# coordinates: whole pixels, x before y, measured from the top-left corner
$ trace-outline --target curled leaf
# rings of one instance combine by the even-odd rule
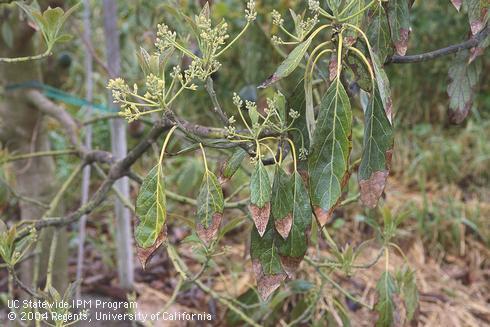
[[[219,183],[223,184],[230,180],[240,167],[243,161],[247,155],[247,153],[243,148],[239,148],[221,165],[219,177]]]

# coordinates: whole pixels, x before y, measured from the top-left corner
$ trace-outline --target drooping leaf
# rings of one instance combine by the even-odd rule
[[[377,204],[379,198],[384,190],[389,173],[389,168],[391,160],[393,144],[393,128],[385,112],[378,88],[375,88],[374,93],[371,97],[365,111],[364,126],[364,136],[362,156],[359,168],[359,183],[361,200],[366,207],[374,208]]]
[[[162,166],[157,163],[150,171],[144,179],[137,197],[135,210],[139,221],[135,229],[135,238],[137,245],[137,251],[138,257],[144,267],[151,256],[163,243],[166,238],[166,230],[165,226],[166,218],[166,203],[164,177]]]
[[[352,113],[348,96],[338,77],[333,81],[322,100],[320,109],[310,151],[308,163],[310,196],[315,215],[318,221],[320,226],[324,226],[330,218],[340,199],[342,193],[342,189],[347,181],[348,160],[350,155],[351,145]]]
[[[277,235],[272,223],[270,222],[261,236],[256,229],[252,229],[250,254],[252,259],[253,269],[256,277],[258,290],[262,298],[266,299],[280,286],[281,282],[285,280],[287,276],[281,264],[281,262],[277,247],[277,240],[281,237]]]
[[[447,92],[450,98],[449,109],[449,118],[451,122],[458,124],[462,122],[467,116],[473,104],[474,93],[474,89],[478,84],[481,67],[478,62],[474,62],[468,65],[468,51],[465,50],[458,53],[454,59],[449,71],[450,84],[448,85]]]
[[[373,12],[371,16],[371,21],[368,27],[366,34],[372,48],[374,52],[379,56],[380,62],[384,62],[389,54],[390,50],[390,33],[388,19],[385,10],[381,4],[378,4]]]
[[[488,12],[490,5],[488,0],[464,0],[467,7],[470,26],[472,34],[474,35],[481,31],[485,26],[488,21]]]
[[[376,81],[377,90],[379,94],[386,116],[391,124],[393,116],[392,109],[393,103],[392,105],[391,90],[389,80],[383,68],[383,65],[374,51],[371,51],[370,55],[371,57],[371,61]]]
[[[237,148],[237,149],[221,166],[219,177],[220,184],[223,184],[230,180],[240,167],[247,154],[245,150],[241,148]]]
[[[275,95],[274,98],[277,107],[277,111],[282,121],[285,123],[287,122],[286,98],[285,97],[279,90]]]
[[[292,178],[277,164],[275,172],[272,190],[271,211],[276,230],[283,238],[287,238],[292,226],[293,215],[292,217],[293,207]]]
[[[379,315],[376,324],[377,327],[389,327],[393,326],[395,320],[394,316],[395,306],[394,300],[394,296],[397,291],[395,282],[393,278],[389,272],[385,271],[377,283],[376,288],[378,296],[378,300],[375,306],[375,309]]]
[[[346,21],[346,22],[355,26],[360,27],[362,23],[364,15],[361,11],[366,4],[364,0],[350,0],[345,3],[349,6],[348,8],[343,16],[344,17],[353,17]],[[352,29],[347,29],[344,34],[345,34],[345,38],[344,43],[348,46],[352,45],[355,41],[358,35],[358,32]]]
[[[250,204],[249,208],[259,234],[264,235],[269,220],[271,204],[271,187],[268,174],[261,160],[258,160],[256,164],[250,180]]]
[[[392,40],[395,47],[396,51],[399,55],[404,56],[407,50],[410,30],[410,24],[409,5],[408,0],[390,0],[387,5],[387,9],[389,25],[390,27]]]
[[[417,310],[419,303],[419,294],[417,289],[415,275],[415,271],[407,267],[405,267],[402,271],[397,274],[397,280],[400,290],[401,295],[405,304],[407,311],[407,320],[411,321],[415,318],[415,314]]]
[[[271,76],[258,87],[265,88],[278,81],[288,76],[297,68],[304,56],[311,43],[311,38],[307,39],[298,45],[296,47],[287,57],[281,64],[277,69],[273,75]]]
[[[303,85],[303,75],[298,72],[288,80],[292,80],[286,94],[287,102],[287,108],[291,108],[299,113],[299,117],[293,121],[291,117],[288,118],[288,124],[292,123],[293,130],[289,132],[289,137],[294,143],[296,148],[300,149],[303,145],[305,149],[309,149],[310,142],[310,138],[308,133],[306,113],[305,102],[305,91]],[[307,161],[303,159],[298,161],[298,171],[307,171]],[[314,121],[314,115],[313,117],[313,123]]]
[[[224,207],[224,199],[221,185],[215,175],[210,171],[206,171],[204,175],[197,200],[197,206],[196,227],[198,235],[204,243],[209,244],[217,235],[220,224],[222,219]]]
[[[308,245],[308,234],[310,230],[312,213],[307,190],[303,182],[302,178],[298,172],[294,172],[292,176],[293,183],[292,188],[292,202],[293,206],[292,211],[292,226],[289,235],[286,239],[279,239],[278,244],[279,252],[281,256],[281,260],[286,271],[290,275],[296,270],[307,251]]]

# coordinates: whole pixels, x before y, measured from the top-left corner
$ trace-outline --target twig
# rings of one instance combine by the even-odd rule
[[[78,154],[78,151],[73,149],[69,149],[65,150],[43,151],[10,156],[6,157],[5,159],[0,162],[0,164],[4,164],[4,163],[22,160],[39,157],[53,156],[71,155]]]
[[[49,205],[37,200],[36,199],[24,196],[16,192],[14,188],[9,185],[7,181],[0,177],[0,182],[5,185],[13,196],[19,200],[29,203],[33,204],[42,208],[47,209],[49,208]]]
[[[305,261],[317,270],[317,271],[323,279],[331,284],[336,288],[343,294],[348,298],[357,303],[371,310],[374,308],[370,305],[355,297],[344,289],[337,283],[327,275],[318,267],[314,261],[309,258],[309,257],[305,256]]]
[[[388,59],[385,63],[385,65],[393,63],[397,63],[401,64],[408,63],[414,63],[427,61],[435,59],[444,56],[455,53],[461,50],[468,49],[478,46],[480,42],[486,38],[489,35],[490,31],[489,27],[487,26],[477,34],[470,39],[464,42],[439,49],[429,52],[415,55],[411,55],[403,56],[395,55]]]
[[[200,288],[203,291],[227,307],[232,311],[236,313],[242,320],[251,325],[255,327],[261,327],[254,320],[249,317],[241,310],[229,301],[219,294],[207,286],[198,279],[190,280],[190,281]],[[169,255],[169,257],[176,270],[186,279],[188,279],[188,269],[187,267],[176,251],[172,251],[173,255]]]
[[[206,89],[212,101],[214,108],[214,110],[217,114],[225,126],[229,126],[229,119],[224,111],[223,111],[216,94],[214,87],[214,83],[212,77],[208,77],[206,84]]]

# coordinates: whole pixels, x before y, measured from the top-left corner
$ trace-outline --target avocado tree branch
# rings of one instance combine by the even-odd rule
[[[475,47],[479,45],[485,38],[489,36],[490,30],[488,26],[487,26],[477,34],[468,40],[458,44],[453,45],[425,53],[420,54],[403,56],[395,55],[390,58],[388,58],[384,65],[387,65],[393,63],[401,64],[408,63],[413,63],[429,61],[437,58],[455,53],[461,50],[470,49]]]

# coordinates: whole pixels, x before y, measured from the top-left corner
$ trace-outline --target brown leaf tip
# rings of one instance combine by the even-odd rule
[[[448,111],[448,115],[449,121],[453,124],[460,124],[465,120],[469,113],[473,103],[472,99],[470,99],[470,100],[466,102],[463,108],[459,108],[455,110],[450,110]]]
[[[136,246],[136,253],[139,260],[144,270],[146,269],[146,266],[153,256],[158,248],[166,241],[166,229],[164,228],[159,236],[155,242],[151,247],[145,248],[138,246]]]
[[[410,31],[411,30],[403,28],[399,30],[399,39],[396,43],[395,41],[395,46],[397,53],[401,56],[405,56],[408,47],[408,43]]]
[[[251,214],[258,232],[261,237],[264,235],[269,219],[270,213],[270,209],[271,207],[270,202],[268,202],[261,208],[253,204],[250,204],[249,207]]]
[[[220,225],[221,225],[222,217],[223,217],[222,213],[215,213],[212,218],[212,222],[210,226],[206,229],[202,224],[198,223],[196,227],[196,231],[199,238],[208,246],[211,242],[213,240],[217,237]]]
[[[295,274],[297,269],[298,269],[300,264],[303,259],[303,257],[297,257],[281,256],[280,259],[281,259],[281,263],[283,267],[287,274],[288,278],[293,279],[295,278]]]
[[[328,222],[331,218],[332,217],[334,208],[330,209],[331,210],[325,211],[323,208],[316,206],[314,208],[314,214],[316,218],[318,223],[321,228],[328,223]]]
[[[273,292],[279,287],[282,282],[286,279],[287,275],[283,273],[271,275],[264,275],[262,267],[258,260],[253,260],[252,264],[254,272],[256,277],[257,283],[257,288],[259,293],[261,297],[264,301],[268,299]]]
[[[387,180],[389,173],[386,169],[383,171],[377,171],[371,174],[370,178],[366,180],[360,180],[359,182],[361,198],[361,202],[368,208],[374,208],[377,206],[378,200],[381,196],[384,190]]]
[[[293,218],[291,213],[284,217],[285,218],[275,220],[275,225],[276,229],[281,236],[285,239],[287,238],[292,228]]]
[[[278,76],[275,73],[268,78],[260,85],[258,87],[259,89],[263,89],[268,87],[273,84],[279,80]]]

